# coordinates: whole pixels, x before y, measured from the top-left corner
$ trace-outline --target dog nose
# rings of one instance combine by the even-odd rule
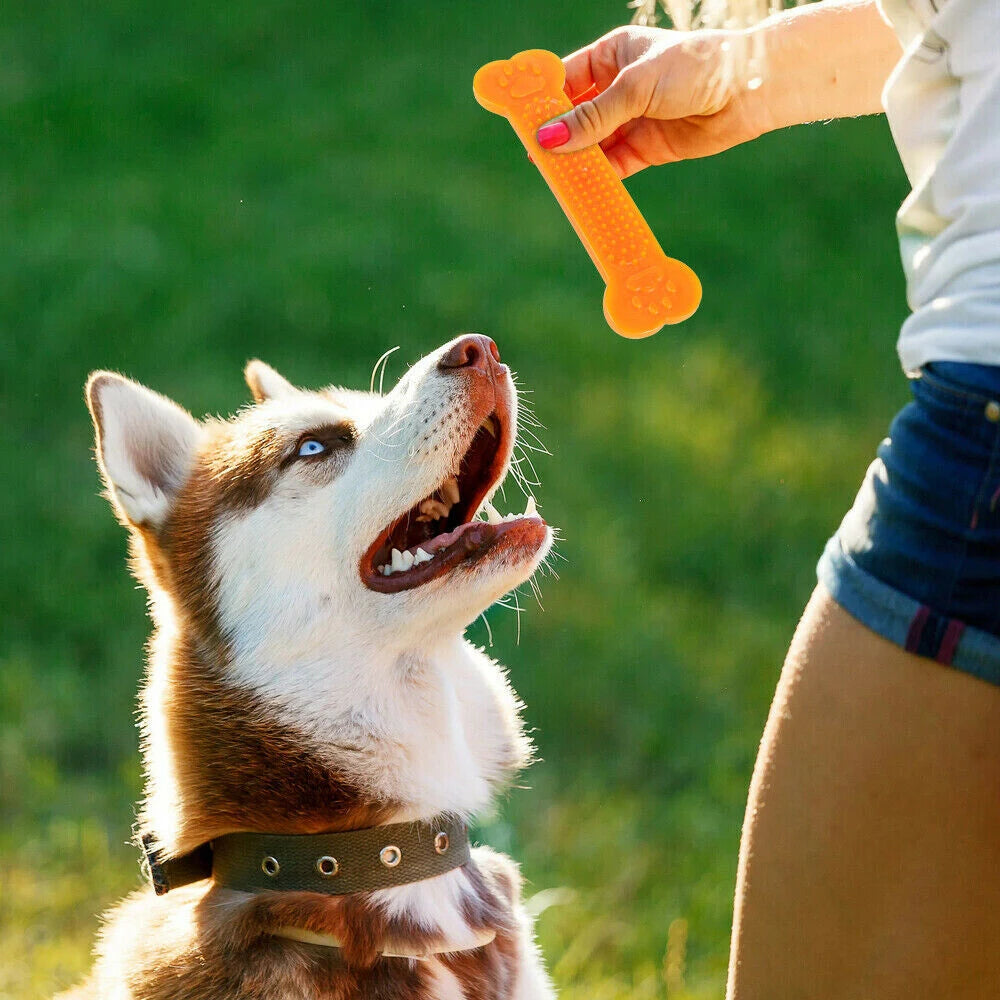
[[[449,349],[438,362],[438,368],[444,371],[455,369],[470,368],[486,373],[489,369],[492,360],[499,364],[501,359],[499,351],[494,341],[485,335],[465,335]]]

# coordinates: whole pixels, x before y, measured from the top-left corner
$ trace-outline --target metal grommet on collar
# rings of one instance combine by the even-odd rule
[[[442,855],[447,852],[450,844],[450,839],[446,831],[441,831],[436,834],[434,842],[434,847],[437,854]]]
[[[329,855],[326,855],[316,860],[316,869],[321,876],[327,878],[335,876],[339,870],[339,864],[335,858]]]
[[[261,869],[269,877],[276,877],[280,871],[280,865],[277,859],[272,856],[265,856],[261,863]]]
[[[993,423],[1000,422],[1000,403],[996,400],[991,400],[985,405],[984,413],[987,420]]]
[[[398,846],[392,845],[386,845],[380,852],[379,857],[382,864],[389,868],[393,868],[399,865],[402,857],[402,853]]]

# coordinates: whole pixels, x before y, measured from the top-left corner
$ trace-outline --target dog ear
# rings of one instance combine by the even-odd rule
[[[257,359],[252,359],[247,364],[244,371],[244,377],[256,403],[260,403],[270,399],[276,399],[299,393],[297,389],[275,370],[265,363]]]
[[[190,414],[165,397],[114,373],[99,371],[91,374],[86,387],[86,400],[94,422],[98,463],[113,505],[125,524],[157,528],[164,522],[177,493],[186,480],[193,462],[200,432],[198,424]]]

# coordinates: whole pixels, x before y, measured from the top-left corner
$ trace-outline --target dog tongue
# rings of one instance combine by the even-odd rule
[[[485,522],[472,521],[464,523],[453,530],[449,532],[440,534],[433,537],[422,543],[420,547],[429,554],[433,553],[447,547],[455,542],[465,530],[476,524],[484,524]]]

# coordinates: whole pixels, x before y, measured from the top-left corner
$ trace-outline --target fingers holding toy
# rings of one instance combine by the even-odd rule
[[[616,29],[587,46],[563,58],[566,76],[566,91],[575,105],[582,96],[589,97],[607,88],[619,73],[622,67],[619,63],[619,54],[623,35],[631,29],[625,28]]]
[[[760,134],[765,128],[756,126],[751,94],[732,71],[733,48],[739,44],[738,33],[726,31],[677,32],[663,29],[634,27],[618,29],[564,59],[567,89],[576,107],[538,129],[537,139],[541,147],[564,154],[601,143],[618,174],[624,177],[650,165],[715,154]]]
[[[643,92],[648,88],[649,74],[635,73],[634,64],[648,45],[648,28],[618,28],[563,60],[566,74],[566,90],[574,105],[573,110],[539,129],[538,140],[542,148],[571,152],[605,141],[630,120],[641,116],[650,95]],[[633,71],[625,73],[631,65]]]
[[[537,134],[539,144],[547,150],[559,149],[570,152],[589,147],[606,139],[622,126],[642,114],[642,92],[639,81],[633,80],[627,71],[620,74],[605,90],[598,92],[592,99],[580,101],[570,112],[540,128]]]

